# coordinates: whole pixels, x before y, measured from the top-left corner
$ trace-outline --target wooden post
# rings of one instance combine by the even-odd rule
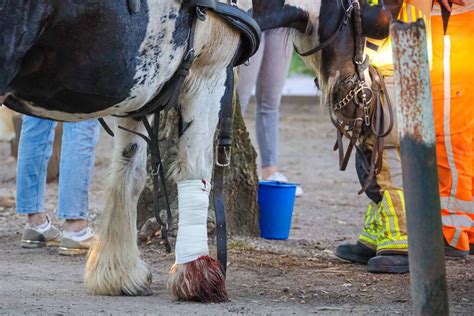
[[[438,183],[436,152],[436,140],[435,136],[431,88],[425,25],[422,19],[417,22],[408,24],[401,22],[393,22],[390,29],[392,41],[395,77],[398,126],[399,130],[405,199],[406,203],[409,251],[409,261],[411,277],[411,289],[414,315],[449,315],[447,292],[446,276]]]

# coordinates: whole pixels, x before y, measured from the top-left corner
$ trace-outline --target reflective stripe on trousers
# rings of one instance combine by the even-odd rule
[[[408,248],[408,242],[406,230],[406,221],[404,199],[402,190],[391,190],[383,192],[383,200],[378,204],[370,203],[368,207],[365,219],[365,225],[363,231],[359,237],[359,242],[377,251],[378,255],[385,252],[406,252]]]
[[[471,77],[474,72],[474,62],[471,55],[474,48],[474,22],[474,11],[451,16],[446,36],[444,32],[441,17],[437,16],[432,17],[433,61],[433,69],[431,74],[437,147],[439,183],[442,209],[443,234],[448,244],[460,250],[469,250],[469,243],[474,244],[474,213],[473,209],[474,155],[474,105],[474,90]]]
[[[380,205],[380,213],[382,225],[382,228],[377,240],[377,254],[389,251],[407,251],[408,247],[406,219],[404,199],[403,192],[400,190],[394,190],[392,191],[385,191],[383,195],[383,199]]]
[[[370,248],[376,250],[377,246],[377,237],[381,229],[381,225],[379,213],[378,211],[379,205],[371,201],[368,206],[365,218],[364,229],[359,237],[359,241]]]

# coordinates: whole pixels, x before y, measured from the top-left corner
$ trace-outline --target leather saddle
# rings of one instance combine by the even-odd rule
[[[261,38],[261,29],[253,17],[248,13],[237,7],[235,0],[231,0],[231,4],[224,3],[213,0],[183,0],[183,4],[189,7],[194,7],[206,10],[211,10],[218,14],[222,18],[235,28],[241,33],[241,44],[238,56],[237,55],[235,66],[245,63],[249,58],[255,54],[259,47]]]
[[[183,0],[184,5],[191,8],[198,8],[202,10],[212,10],[241,33],[241,43],[237,57],[234,66],[237,66],[246,62],[249,58],[255,54],[259,47],[261,38],[261,31],[259,26],[256,21],[252,18],[250,14],[237,7],[235,4],[235,0],[232,1],[233,4],[222,3],[215,0]],[[128,0],[129,13],[134,14],[139,12],[141,8],[141,0]]]

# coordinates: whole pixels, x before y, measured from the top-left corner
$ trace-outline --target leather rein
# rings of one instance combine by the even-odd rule
[[[316,54],[337,40],[342,31],[346,28],[352,18],[355,34],[354,38],[355,46],[353,60],[356,67],[356,73],[343,81],[352,83],[352,87],[340,101],[330,105],[331,120],[337,131],[337,139],[333,149],[339,153],[339,169],[345,172],[354,148],[361,152],[360,146],[365,146],[370,132],[376,137],[367,178],[358,194],[361,194],[369,187],[375,176],[381,172],[383,159],[384,138],[390,134],[394,126],[394,115],[383,77],[378,70],[369,65],[368,57],[364,53],[366,41],[362,31],[362,11],[359,0],[349,0],[347,10],[344,6],[344,0],[341,0],[342,5],[345,10],[337,29],[329,38],[314,48],[305,52],[300,52],[295,46],[295,51],[301,56],[306,57]],[[341,113],[351,101],[356,104],[355,114],[353,118],[348,118]],[[384,111],[382,105],[382,94],[387,103],[389,114],[389,121],[388,128],[384,131]],[[366,80],[365,72],[368,68],[371,81],[371,86]],[[343,138],[349,139],[349,143],[345,151]],[[356,145],[362,138],[361,145]]]

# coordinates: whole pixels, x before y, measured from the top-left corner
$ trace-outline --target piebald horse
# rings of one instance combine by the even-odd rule
[[[140,109],[155,97],[176,71],[187,50],[187,45],[194,12],[178,0],[140,0],[140,12],[130,15],[127,0],[0,0],[0,102],[21,113],[62,121],[76,121],[112,115],[123,115]],[[180,138],[177,158],[172,167],[172,175],[178,186],[179,228],[176,249],[176,262],[171,269],[168,286],[173,297],[180,300],[218,302],[227,300],[223,274],[217,261],[208,256],[206,219],[209,200],[210,182],[214,163],[213,141],[222,100],[232,89],[227,83],[227,73],[240,43],[240,33],[210,10],[204,20],[196,20],[194,42],[196,58],[179,97],[179,106],[183,120],[191,123]],[[85,286],[90,293],[109,295],[139,295],[148,293],[151,281],[151,270],[140,258],[136,234],[136,205],[146,179],[146,145],[142,138],[116,128],[112,161],[106,191],[106,203],[100,222],[98,239],[89,253],[85,275]],[[342,17],[354,0],[237,0],[237,6],[252,13],[263,29],[286,27],[293,29],[291,37],[299,51],[310,49],[335,32]],[[353,27],[350,22],[338,35],[338,39],[319,52],[307,58],[308,63],[315,71],[326,97],[338,99],[349,88],[337,85],[355,73]],[[363,0],[361,4],[364,11],[371,11],[364,20],[364,35],[379,37],[388,31],[387,11],[379,7],[370,10]],[[137,132],[145,132],[141,122],[131,118],[117,117],[115,125]],[[346,115],[350,116],[352,107],[348,106]]]

